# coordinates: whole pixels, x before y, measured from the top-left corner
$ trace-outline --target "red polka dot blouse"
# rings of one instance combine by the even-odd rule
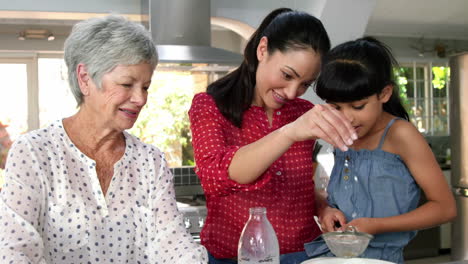
[[[211,96],[205,93],[195,95],[189,112],[196,165],[196,171],[199,177],[207,199],[208,214],[205,225],[201,233],[201,241],[208,251],[217,258],[235,258],[237,254],[237,246],[241,231],[249,216],[249,208],[258,206],[267,207],[267,217],[273,226],[279,241],[281,254],[295,252],[304,250],[304,243],[312,240],[321,233],[313,219],[315,213],[314,184],[312,178],[312,155],[314,140],[297,142],[265,171],[253,184],[239,184],[229,178],[228,173],[228,167],[236,151],[241,147],[256,141],[275,130],[293,121],[314,106],[310,102],[298,98],[285,104],[274,112],[271,128],[267,116],[263,108],[255,106],[250,107],[243,115],[242,128],[237,128],[221,114]]]

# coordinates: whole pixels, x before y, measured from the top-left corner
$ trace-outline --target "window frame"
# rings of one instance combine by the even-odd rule
[[[445,67],[450,69],[448,61],[435,63],[432,61],[423,62],[412,61],[408,62],[400,62],[398,66],[400,68],[411,68],[413,71],[413,78],[408,80],[408,82],[412,81],[413,87],[413,97],[407,97],[414,105],[416,108],[420,103],[421,98],[424,103],[424,113],[428,113],[426,115],[422,115],[423,121],[428,130],[423,133],[428,136],[434,136],[434,121],[435,117],[434,112],[434,99],[435,101],[433,83],[433,67]],[[447,128],[442,136],[450,136],[450,106],[449,102],[450,94],[450,76],[447,76],[446,85],[446,92],[445,99],[447,103]],[[418,87],[421,81],[424,83],[424,97],[418,97]],[[424,75],[421,79],[417,74],[417,68],[423,68]],[[414,118],[415,116],[411,114],[410,119]]]
[[[8,52],[2,51],[0,54],[0,63],[22,64],[26,64],[27,76],[27,104],[28,110],[27,127],[27,131],[31,131],[40,128],[40,121],[39,117],[40,113],[39,100],[39,73],[38,62],[40,58],[63,58],[63,52]]]

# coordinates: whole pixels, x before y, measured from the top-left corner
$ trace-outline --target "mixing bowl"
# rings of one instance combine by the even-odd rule
[[[322,234],[322,238],[323,237],[328,247],[333,254],[338,257],[347,258],[351,258],[356,257],[362,254],[366,249],[369,243],[373,236],[367,233],[359,232],[352,226],[348,226],[348,228],[344,231],[340,231],[330,232]]]

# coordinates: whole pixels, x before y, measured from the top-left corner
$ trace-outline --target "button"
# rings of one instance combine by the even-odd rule
[[[279,176],[283,174],[282,173],[281,171],[277,171],[276,174],[277,175]]]
[[[346,173],[350,172],[349,171],[349,168],[345,168],[344,171]]]
[[[348,156],[346,156],[345,160],[348,161],[350,160],[350,157]]]
[[[277,115],[281,115],[281,111],[277,111],[276,113]]]
[[[349,176],[347,175],[346,175],[342,178],[346,181],[349,180]]]

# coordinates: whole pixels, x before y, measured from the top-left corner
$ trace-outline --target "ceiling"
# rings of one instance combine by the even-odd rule
[[[368,23],[365,34],[376,36],[407,37],[468,40],[468,0],[377,0],[376,5]],[[30,13],[25,14],[21,12],[17,12],[17,17],[12,16],[10,12],[7,17],[0,10],[0,33],[9,33],[18,32],[18,29],[30,27],[31,28],[43,28],[47,25],[56,34],[68,34],[71,25],[81,18],[83,14],[77,13],[69,15],[68,13],[60,14],[52,19],[44,19],[44,16],[30,17]],[[50,13],[46,12],[37,12],[40,13],[46,13],[46,17],[50,17]]]
[[[444,39],[453,39],[468,40],[468,0],[378,0],[368,23],[366,31],[366,35],[401,37],[410,37]]]

